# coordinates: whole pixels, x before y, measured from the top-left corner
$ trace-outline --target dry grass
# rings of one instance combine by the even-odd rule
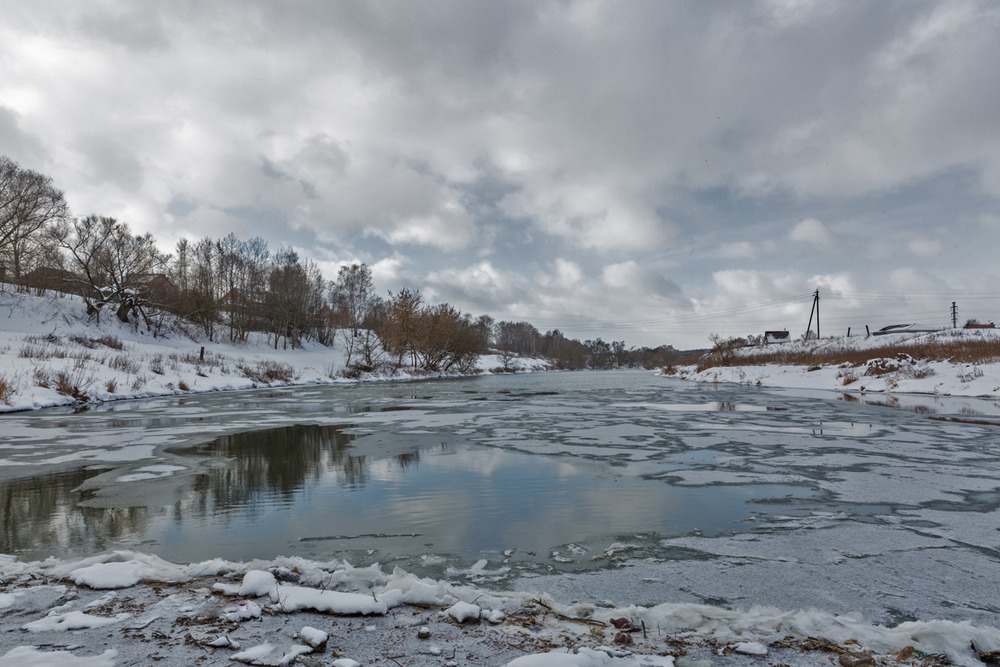
[[[0,376],[0,402],[10,406],[13,395],[15,388],[13,381],[9,380],[5,376]]]
[[[86,402],[90,399],[87,394],[81,387],[87,383],[80,376],[66,371],[56,371],[53,378],[55,390],[61,394],[70,397],[79,402]]]
[[[290,366],[281,362],[266,360],[261,360],[252,365],[238,362],[237,366],[243,375],[254,382],[266,384],[274,382],[290,382],[295,380],[295,370]]]
[[[824,347],[812,349],[796,345],[775,345],[751,351],[744,350],[738,355],[720,355],[709,353],[698,360],[698,371],[721,366],[769,365],[812,366],[834,365],[859,368],[876,359],[911,357],[916,360],[937,361],[948,361],[958,364],[978,364],[1000,362],[1000,339],[970,337],[961,339],[931,340],[912,343],[887,342],[884,346],[862,349]]]

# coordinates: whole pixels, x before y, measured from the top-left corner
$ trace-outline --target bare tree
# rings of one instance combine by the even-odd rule
[[[32,170],[24,169],[5,156],[0,156],[0,282],[7,279],[6,272],[11,271],[13,281],[20,281],[32,261],[44,247],[44,232],[46,227],[64,220],[68,213],[63,193],[54,187],[50,178]]]
[[[362,365],[371,367],[371,358],[374,350],[371,333],[367,330],[363,336],[361,330],[376,300],[371,270],[366,264],[355,264],[341,267],[331,289],[331,300],[337,320],[344,326],[340,334],[346,355],[346,366],[351,367],[356,349],[360,349],[367,361]]]
[[[133,234],[128,225],[113,218],[93,216],[58,225],[53,231],[52,237],[58,247],[63,249],[67,269],[78,276],[77,291],[84,300],[88,314],[97,315],[102,307],[110,303],[116,304],[116,315],[121,322],[129,322],[133,312],[143,314],[146,298],[144,287],[150,275],[164,270],[170,257],[157,250],[152,234]]]
[[[314,331],[323,305],[323,295],[326,285],[315,263],[310,260],[300,261],[294,250],[282,248],[277,254],[268,278],[268,291],[264,298],[265,314],[275,350],[281,343],[284,348],[301,346],[302,340],[310,331]]]
[[[402,367],[405,355],[411,354],[411,365],[416,366],[414,347],[422,301],[419,291],[404,288],[395,295],[390,294],[383,316],[378,320],[376,332],[379,338],[382,348],[396,359],[396,368]]]

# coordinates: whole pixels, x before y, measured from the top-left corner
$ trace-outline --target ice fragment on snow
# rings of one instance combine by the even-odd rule
[[[274,651],[274,646],[268,642],[231,655],[231,659],[236,661],[243,662],[247,664],[253,664]]]
[[[482,610],[477,606],[467,602],[459,601],[447,610],[446,613],[451,616],[460,623],[473,620],[479,620]]]
[[[745,655],[766,656],[768,652],[767,648],[761,644],[756,642],[740,642],[732,646],[734,652]]]
[[[78,611],[72,611],[62,614],[56,614],[25,624],[23,629],[33,632],[39,632],[57,630],[78,630],[95,628],[117,623],[131,617],[129,613],[122,613],[112,617],[106,617],[91,615]]]
[[[336,659],[332,664],[331,662],[332,667],[361,667],[361,664],[354,660],[347,658]]]
[[[242,600],[234,607],[225,609],[224,617],[229,621],[236,622],[253,618],[261,618],[261,608],[257,603],[247,600]]]
[[[287,613],[305,609],[343,615],[384,615],[389,610],[386,602],[377,600],[370,595],[332,591],[288,585],[280,585],[270,592],[271,600]]]
[[[327,632],[308,626],[304,626],[298,633],[298,638],[313,648],[317,649],[325,645],[329,636]]]
[[[136,585],[149,570],[149,566],[145,563],[139,561],[132,560],[124,562],[97,563],[71,571],[69,577],[78,585],[85,586],[95,589],[105,589],[126,588]]]
[[[237,594],[241,596],[252,597],[257,597],[269,594],[276,586],[277,582],[273,574],[259,570],[251,570],[244,575],[241,585]]]

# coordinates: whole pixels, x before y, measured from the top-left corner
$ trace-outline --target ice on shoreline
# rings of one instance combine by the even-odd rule
[[[323,651],[368,665],[379,655],[409,656],[477,653],[486,641],[490,649],[477,664],[543,667],[570,665],[675,665],[669,653],[708,657],[716,664],[747,664],[755,656],[778,653],[787,664],[826,664],[828,651],[855,650],[891,657],[908,650],[915,660],[939,653],[962,665],[980,664],[974,649],[984,653],[1000,648],[1000,629],[944,620],[909,621],[892,627],[870,623],[857,614],[834,615],[814,609],[792,611],[760,606],[739,610],[692,603],[612,608],[579,603],[563,604],[542,593],[492,590],[417,577],[400,569],[385,573],[378,565],[355,567],[344,561],[318,562],[295,558],[237,563],[217,560],[181,565],[139,552],[121,551],[76,560],[25,562],[6,556],[0,562],[0,577],[6,584],[0,599],[0,665],[128,665],[130,652],[151,650],[158,643],[171,648],[158,662],[168,665],[189,664],[200,656],[221,654],[250,665],[291,664],[296,657]],[[827,641],[824,654],[810,654],[808,641]]]

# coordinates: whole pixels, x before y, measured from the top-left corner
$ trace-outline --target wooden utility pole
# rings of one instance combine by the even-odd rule
[[[957,328],[957,307],[956,302],[953,301],[952,304],[951,309],[953,328]]]
[[[819,305],[819,290],[817,289],[814,294],[814,298],[807,328],[807,335],[810,332],[814,313],[815,315],[817,328],[816,326],[817,340],[820,336]]]

